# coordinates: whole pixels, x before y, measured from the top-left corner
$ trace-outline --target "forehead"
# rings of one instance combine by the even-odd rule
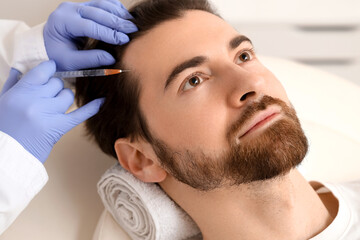
[[[152,29],[146,34],[131,42],[124,55],[123,61],[125,65],[138,75],[141,80],[141,85],[144,85],[150,79],[164,80],[176,64],[189,58],[199,55],[206,55],[214,45],[222,45],[222,47],[227,47],[227,42],[238,33],[227,23],[222,19],[215,15],[204,11],[194,10],[186,12],[183,17],[164,22]]]

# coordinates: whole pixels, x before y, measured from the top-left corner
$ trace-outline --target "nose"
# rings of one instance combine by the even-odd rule
[[[260,74],[256,72],[252,72],[241,68],[242,67],[235,66],[239,68],[231,71],[227,71],[226,81],[228,86],[228,103],[233,107],[240,107],[244,105],[249,101],[254,100],[260,98],[261,95],[265,94],[265,81],[264,77]]]

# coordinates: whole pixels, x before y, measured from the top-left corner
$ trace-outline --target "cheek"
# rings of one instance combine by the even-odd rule
[[[282,84],[281,83],[274,74],[264,67],[262,74],[264,78],[266,81],[265,94],[270,96],[278,98],[282,100],[288,104],[289,105],[290,103],[286,92]]]
[[[277,98],[281,99],[282,100],[286,103],[288,104],[286,105],[290,105],[290,102],[288,97],[286,91],[283,86],[279,80],[275,79],[273,84],[274,86],[274,90],[276,93]]]
[[[221,106],[222,102],[219,99],[205,95],[193,94],[195,96],[186,99],[187,102],[176,103],[168,101],[160,105],[150,113],[150,111],[145,114],[148,116],[157,116],[156,118],[152,117],[149,117],[148,122],[155,136],[162,140],[175,149],[179,149],[178,146],[191,150],[196,146],[196,148],[200,148],[205,152],[207,152],[224,146],[226,140],[225,136],[226,117],[225,107]]]

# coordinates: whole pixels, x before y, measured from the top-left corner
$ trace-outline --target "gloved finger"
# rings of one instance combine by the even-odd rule
[[[94,68],[102,66],[111,65],[115,63],[115,60],[111,54],[103,50],[93,49],[91,50],[74,51],[68,55],[72,60],[74,62],[73,67],[76,69],[81,69]]]
[[[13,68],[11,68],[8,79],[7,80],[4,84],[4,85],[1,92],[0,91],[0,96],[2,95],[15,85],[18,81],[19,77],[21,74],[19,71]]]
[[[80,21],[81,27],[82,25],[80,32],[77,27],[71,31],[76,37],[88,37],[96,39],[110,44],[119,45],[129,42],[129,37],[125,34],[114,30],[104,26],[98,24],[90,20],[85,19],[81,19]]]
[[[127,10],[128,9],[123,8],[120,6],[108,1],[104,1],[98,0],[96,1],[92,1],[85,4],[87,6],[93,6],[91,7],[99,8],[107,12],[115,15],[121,18],[126,19],[131,19],[133,18]]]
[[[41,96],[46,97],[54,97],[58,95],[61,90],[63,90],[64,87],[64,83],[61,79],[57,78],[51,78],[48,82],[41,87]]]
[[[101,9],[90,6],[84,6],[79,9],[79,11],[80,15],[84,18],[95,22],[106,27],[125,33],[130,33],[134,32],[138,30],[135,24],[130,21],[126,20],[123,19],[113,14]],[[113,5],[115,4],[110,4]]]
[[[50,61],[43,62],[39,64],[39,65],[32,69],[21,78],[18,82],[18,84],[23,84],[25,83],[33,85],[42,85],[48,82],[49,80],[54,74],[56,70],[56,66],[54,61],[50,60]]]
[[[74,102],[74,94],[70,89],[66,88],[59,92],[57,96],[49,101],[48,102],[52,107],[52,109],[58,113],[65,113]]]
[[[104,101],[104,98],[100,98],[94,100],[79,108],[66,115],[68,119],[69,124],[68,129],[65,129],[65,131],[68,131],[73,127],[81,123],[91,117],[95,115],[99,110]]]

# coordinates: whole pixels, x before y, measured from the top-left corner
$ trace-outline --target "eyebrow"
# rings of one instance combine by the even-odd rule
[[[178,75],[186,69],[196,67],[201,65],[209,60],[206,56],[196,56],[192,58],[187,60],[186,60],[175,66],[169,75],[165,83],[165,85],[164,89],[166,90],[169,85],[173,82]],[[252,44],[251,40],[247,37],[243,35],[238,35],[233,38],[230,41],[228,46],[229,50],[234,50],[244,42],[249,42],[252,46]]]

